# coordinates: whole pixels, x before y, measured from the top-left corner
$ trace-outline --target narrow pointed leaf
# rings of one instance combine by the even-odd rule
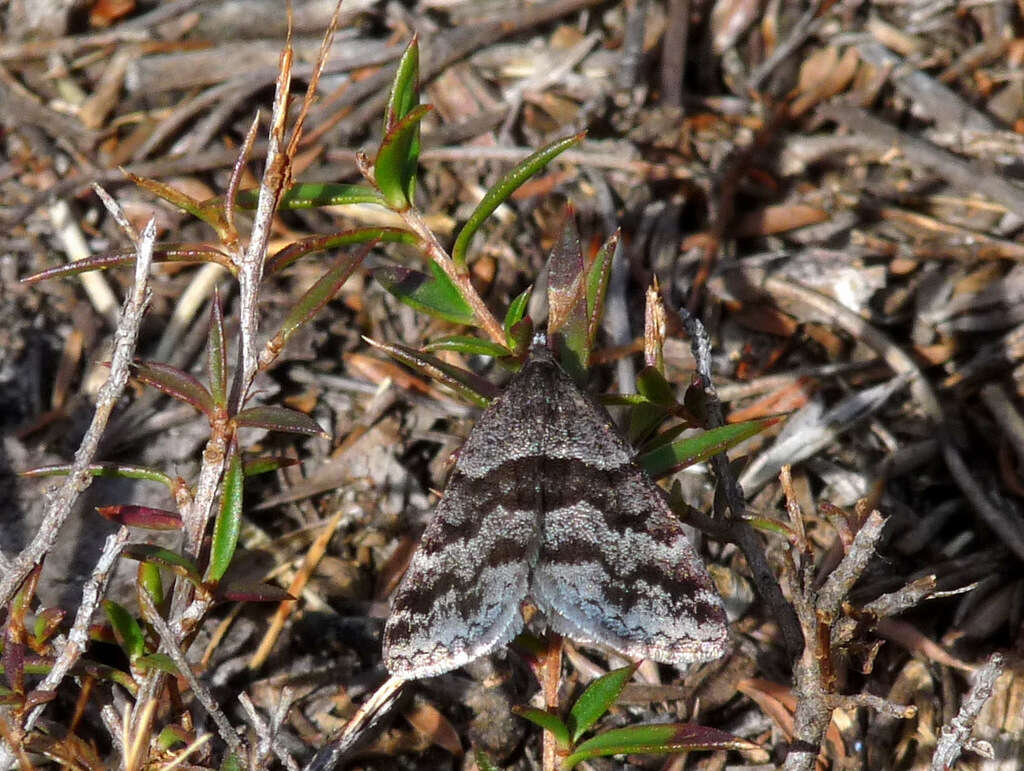
[[[705,431],[698,435],[686,438],[658,448],[640,456],[638,462],[655,478],[706,460],[719,453],[723,452],[780,421],[781,417],[772,417],[728,425]]]
[[[390,293],[406,304],[415,309],[456,324],[477,326],[477,322],[472,308],[452,281],[436,263],[431,262],[428,267],[430,271],[430,275],[401,266],[387,266],[373,270],[373,277]]]
[[[210,555],[210,562],[205,575],[205,582],[216,583],[222,578],[230,565],[234,555],[241,526],[244,475],[240,456],[235,446],[232,450],[223,482],[220,509],[215,522]]]
[[[313,236],[296,241],[283,248],[272,257],[268,259],[264,269],[264,275],[268,276],[279,272],[307,254],[375,241],[394,243],[416,244],[420,241],[417,236],[409,231],[399,228],[385,227],[369,228],[353,229],[325,235]]]
[[[491,382],[473,373],[446,363],[430,355],[399,344],[387,344],[369,340],[370,344],[410,367],[447,386],[478,406],[485,406],[499,393],[499,389]]]
[[[12,691],[18,694],[24,694],[25,690],[24,670],[26,645],[8,637],[0,655],[0,660],[5,678]]]
[[[369,203],[384,205],[384,201],[379,192],[370,187],[364,185],[341,183],[296,183],[282,195],[278,208],[284,210],[298,210],[332,206],[363,204]],[[258,202],[258,190],[253,189],[238,192],[235,202],[242,208],[255,209]]]
[[[223,321],[223,311],[219,291],[215,288],[211,307],[210,330],[207,346],[207,360],[210,390],[214,404],[219,408],[224,408],[227,403],[227,355]]]
[[[214,405],[212,395],[200,381],[189,373],[165,363],[152,361],[135,361],[133,365],[133,376],[138,380],[174,398],[189,404],[206,415],[212,417],[214,413]]]
[[[266,456],[246,460],[244,464],[244,470],[245,476],[253,476],[274,471],[291,466],[298,465],[301,461],[297,458],[274,456]]]
[[[638,445],[644,443],[650,436],[664,421],[670,414],[668,408],[646,401],[632,408],[629,415],[630,420],[629,424],[628,435],[631,444]]]
[[[25,617],[32,604],[38,584],[42,569],[42,564],[40,563],[33,568],[22,582],[13,599],[5,628],[12,630],[24,629],[25,625]]]
[[[208,224],[214,229],[221,240],[231,241],[231,229],[225,219],[223,206],[206,202],[201,202],[166,184],[152,179],[140,177],[129,172],[126,174],[135,184]]]
[[[164,472],[154,469],[108,462],[104,462],[90,465],[87,470],[90,475],[96,477],[114,477],[149,480],[162,483],[173,492],[176,485],[176,481]],[[73,468],[71,464],[61,464],[41,467],[19,473],[21,476],[33,478],[53,476],[67,476]]]
[[[587,271],[586,294],[588,327],[587,342],[587,350],[592,350],[596,342],[597,335],[603,318],[604,306],[613,258],[616,251],[619,238],[619,230],[606,240],[593,259]]]
[[[186,578],[196,585],[201,585],[201,578],[197,567],[193,561],[168,549],[148,544],[127,544],[122,551],[122,556],[138,561],[151,563],[170,570]]]
[[[432,109],[432,105],[419,105],[399,120],[383,137],[374,165],[374,177],[384,199],[388,206],[396,210],[403,210],[412,202],[419,150],[419,140],[420,122]]]
[[[142,630],[137,621],[123,606],[111,600],[104,600],[102,604],[105,612],[112,626],[117,641],[132,662],[145,653],[145,643]]]
[[[472,355],[483,355],[497,358],[509,356],[512,352],[506,347],[492,342],[475,337],[462,335],[454,335],[433,341],[425,346],[423,350],[429,352],[442,350],[451,351]]]
[[[586,133],[582,132],[553,142],[524,159],[513,167],[497,184],[490,189],[470,216],[457,237],[452,252],[452,257],[460,270],[465,270],[467,249],[473,237],[485,221],[496,208],[507,199],[529,178],[540,171],[555,157],[584,139]]]
[[[516,707],[512,710],[517,714],[551,733],[561,748],[567,748],[571,746],[568,728],[558,716],[545,710],[529,707]]]
[[[328,437],[329,436],[314,420],[304,413],[291,409],[274,405],[250,407],[238,413],[234,418],[234,423],[238,426],[261,428],[276,431],[312,436]]]
[[[115,683],[121,686],[133,696],[137,695],[138,685],[132,676],[118,669],[85,659],[81,659],[71,671],[78,675],[85,674],[102,681]]]
[[[675,394],[675,389],[666,379],[662,373],[652,366],[645,366],[637,376],[636,388],[638,393],[651,403],[657,405],[670,408],[677,406],[677,400]]]
[[[336,294],[373,247],[373,242],[353,253],[341,253],[336,257],[331,266],[302,296],[286,317],[277,335],[282,347],[296,330],[315,316]]]
[[[616,701],[627,683],[639,667],[638,662],[631,665],[614,670],[593,681],[574,704],[566,721],[573,744],[601,718]]]
[[[25,711],[29,711],[33,709],[38,705],[45,704],[53,700],[58,696],[56,690],[40,690],[36,689],[29,692],[26,696],[22,707]]]
[[[389,94],[385,112],[383,133],[387,133],[391,129],[419,103],[419,55],[418,38],[414,35],[399,61]]]
[[[97,507],[97,511],[105,518],[122,525],[160,531],[173,530],[181,530],[183,521],[177,512],[139,505],[118,504],[104,507]]]
[[[180,674],[171,657],[163,653],[156,652],[143,655],[134,660],[133,664],[142,671],[157,670],[173,676],[176,676]]]
[[[763,532],[782,536],[796,546],[798,540],[797,533],[790,527],[781,521],[765,517],[745,517],[744,521],[748,523],[751,527]]]
[[[31,275],[20,281],[25,284],[33,284],[48,279],[73,276],[87,272],[115,267],[134,265],[136,257],[135,251],[124,251],[92,256],[66,264],[55,266]],[[154,251],[152,263],[217,263],[234,274],[238,272],[228,256],[213,246],[201,244],[179,246],[164,245]]]
[[[152,563],[140,561],[137,572],[137,591],[146,593],[154,607],[159,607],[164,599],[164,589],[159,567]],[[140,601],[139,608],[145,608],[145,604]]]
[[[47,608],[37,615],[33,625],[34,649],[38,650],[43,646],[60,626],[66,616],[66,612],[62,609],[56,608]]]
[[[524,318],[532,292],[532,286],[530,286],[514,299],[510,304],[503,323],[507,341],[511,345],[513,341],[512,334],[512,329]]]
[[[609,730],[577,746],[574,753],[563,761],[563,769],[571,769],[584,760],[595,757],[625,754],[663,754],[699,750],[757,750],[757,745],[723,731],[695,724],[660,724],[656,725],[641,725]]]

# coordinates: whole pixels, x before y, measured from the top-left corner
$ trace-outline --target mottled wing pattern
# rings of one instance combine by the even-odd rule
[[[726,650],[726,621],[723,607],[704,568],[655,483],[633,462],[633,450],[617,431],[606,411],[576,386],[546,348],[535,346],[527,363],[480,418],[463,447],[443,497],[394,599],[384,638],[384,661],[391,674],[410,679],[442,673],[486,654],[511,640],[522,626],[520,603],[530,595],[555,629],[577,640],[605,645],[627,655],[678,664],[715,658]]]
[[[552,360],[553,381],[549,435],[546,441],[549,456],[556,456],[545,464],[540,552],[531,581],[531,594],[553,628],[573,639],[605,645],[626,655],[678,665],[717,658],[727,649],[727,621],[722,603],[704,567],[655,482],[632,460],[633,450],[618,433],[605,409],[580,390]],[[595,435],[611,446],[593,455]]]
[[[529,574],[539,552],[540,471],[538,458],[544,423],[524,414],[519,392],[522,372],[480,417],[462,448],[442,498],[395,595],[384,633],[384,662],[391,674],[409,679],[430,676],[454,669],[509,642],[522,627],[520,604],[528,596]]]

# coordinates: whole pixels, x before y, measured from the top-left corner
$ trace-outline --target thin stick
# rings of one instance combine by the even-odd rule
[[[145,617],[153,626],[162,641],[161,649],[169,655],[199,701],[209,714],[218,730],[219,735],[232,751],[241,757],[245,757],[246,750],[239,735],[234,729],[206,686],[200,682],[191,668],[170,627],[157,610],[147,592],[139,592],[139,600]]]
[[[115,345],[108,378],[100,390],[92,421],[75,455],[71,471],[56,492],[47,492],[47,508],[41,526],[29,545],[10,562],[8,569],[0,579],[0,606],[6,606],[18,588],[36,564],[54,547],[60,530],[67,518],[75,501],[91,485],[92,477],[87,468],[93,461],[101,438],[113,410],[120,398],[126,385],[141,323],[149,298],[147,282],[156,232],[154,220],[149,221],[138,244],[134,288],[122,310],[115,335]]]
[[[41,691],[52,691],[56,689],[67,673],[84,651],[89,641],[89,626],[92,616],[104,595],[116,561],[129,535],[129,528],[121,527],[117,532],[106,539],[103,551],[89,579],[83,587],[82,598],[71,630],[59,656],[54,663],[50,671],[37,688]],[[25,732],[31,730],[44,708],[45,704],[39,704],[32,711],[25,723]]]
[[[1004,657],[998,652],[992,654],[986,663],[976,671],[973,685],[961,704],[959,712],[948,724],[943,726],[932,758],[931,771],[945,771],[953,766],[965,745],[970,744],[970,735],[975,722],[984,704],[991,695],[996,681],[1002,673],[1004,665]]]

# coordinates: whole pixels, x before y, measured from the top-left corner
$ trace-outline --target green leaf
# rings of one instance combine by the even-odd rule
[[[50,279],[73,276],[88,272],[115,267],[134,265],[137,253],[133,250],[92,256],[66,264],[52,267],[22,279],[20,283],[31,284]],[[233,274],[237,275],[237,268],[228,256],[214,246],[202,244],[184,245],[177,245],[166,244],[154,250],[152,262],[156,264],[163,263],[212,263],[219,264]]]
[[[618,698],[626,684],[637,670],[639,662],[614,670],[593,681],[571,708],[567,723],[573,744],[603,716]]]
[[[152,670],[156,670],[164,672],[173,676],[179,675],[179,671],[172,658],[164,653],[156,652],[143,655],[139,657],[133,662],[138,669],[145,671]]]
[[[795,545],[798,539],[795,531],[789,526],[778,520],[766,517],[751,517],[744,517],[744,521],[748,523],[751,527],[765,533],[769,533],[782,536]]]
[[[431,106],[420,106],[419,79],[419,55],[418,38],[414,35],[399,62],[389,95],[384,116],[383,138],[375,163],[375,178],[384,198],[391,207],[400,210],[413,201],[415,188],[417,166],[420,149],[420,122]]]
[[[694,464],[702,462],[719,453],[723,452],[780,421],[782,417],[771,417],[718,427],[658,448],[638,457],[638,461],[653,477],[657,478]]]
[[[229,753],[223,760],[219,767],[219,771],[243,771],[246,767],[235,753]]]
[[[671,408],[677,406],[677,400],[675,394],[675,389],[658,369],[652,366],[646,366],[637,374],[636,386],[637,392],[652,404]]]
[[[388,101],[385,109],[383,133],[387,133],[419,103],[419,57],[418,36],[414,35],[410,41],[399,61],[389,94]]]
[[[613,258],[615,253],[620,235],[618,230],[606,240],[593,259],[587,271],[586,292],[588,326],[587,349],[592,350],[594,346],[603,316],[604,306]]]
[[[379,192],[368,186],[355,184],[337,183],[297,183],[287,190],[283,195],[278,209],[297,210],[333,206],[364,204],[385,204]],[[237,200],[240,205],[246,208],[255,208],[258,201],[258,190],[247,190],[238,194]]]
[[[130,661],[134,663],[138,657],[145,653],[145,642],[142,630],[136,619],[121,605],[111,600],[104,600],[102,604],[105,612],[110,622],[117,640],[120,646],[128,656]]]
[[[280,250],[267,260],[264,270],[265,277],[276,274],[307,254],[376,241],[390,243],[418,244],[419,238],[408,230],[390,227],[367,227],[347,230],[325,235],[312,236],[293,242]]]
[[[122,556],[142,562],[151,563],[170,570],[186,578],[198,587],[202,584],[200,575],[195,563],[183,556],[164,548],[148,544],[127,544],[122,551]]]
[[[532,722],[553,735],[560,748],[567,749],[571,746],[568,728],[558,716],[545,710],[529,707],[514,707],[513,711],[520,716]]]
[[[182,529],[182,521],[180,516],[177,512],[139,505],[123,504],[101,507],[96,507],[97,512],[107,519],[122,525],[160,531],[177,530]]]
[[[194,738],[186,731],[182,727],[175,725],[164,726],[157,738],[157,745],[159,749],[165,752],[172,749],[177,746],[185,747],[189,745]]]
[[[445,385],[475,404],[484,407],[499,393],[499,389],[489,381],[473,373],[442,361],[430,355],[399,344],[385,344],[365,338],[367,342],[408,366]]]
[[[432,105],[419,105],[398,121],[384,136],[374,163],[374,177],[384,199],[388,206],[397,211],[405,210],[413,199],[419,150],[420,121],[432,110]]]
[[[226,408],[228,392],[227,376],[227,362],[226,341],[224,333],[223,312],[219,291],[215,286],[211,307],[209,339],[207,345],[207,361],[211,395],[215,406],[219,408]]]
[[[354,253],[342,253],[337,256],[331,266],[303,295],[288,314],[274,338],[274,344],[278,351],[286,344],[288,339],[304,324],[314,317],[336,294],[373,247],[372,242]]]
[[[95,477],[115,477],[153,481],[162,483],[173,493],[176,487],[176,482],[173,478],[161,471],[145,467],[133,466],[110,462],[90,464],[86,472]],[[74,466],[68,464],[41,467],[19,473],[22,476],[32,478],[55,476],[67,476]]]
[[[205,582],[218,582],[223,576],[230,565],[234,555],[241,526],[244,475],[240,455],[236,447],[232,447],[227,469],[225,473],[222,487],[221,506],[215,523],[209,563],[205,577]]]
[[[35,644],[37,649],[47,642],[63,621],[66,614],[63,609],[55,608],[47,608],[37,615],[33,625],[33,635]]]
[[[577,746],[572,754],[563,761],[562,769],[571,769],[581,762],[594,757],[624,754],[658,754],[675,753],[696,750],[755,750],[758,746],[721,730],[693,724],[660,724],[656,725],[641,725],[609,730]]]
[[[470,242],[483,223],[497,207],[511,196],[524,182],[544,168],[551,160],[583,139],[586,132],[581,132],[555,141],[527,157],[517,164],[488,191],[470,216],[458,235],[453,247],[452,256],[458,268],[463,271],[466,267],[466,253]]]
[[[137,361],[132,364],[134,378],[176,399],[189,404],[211,418],[214,413],[214,402],[211,394],[194,376],[168,364],[154,361]]]
[[[429,264],[430,275],[401,266],[387,266],[373,270],[373,276],[383,288],[404,303],[415,309],[456,324],[478,326],[473,310],[454,283],[435,262]]]
[[[138,691],[138,685],[132,676],[118,669],[80,658],[79,662],[73,670],[77,673],[85,673],[98,679],[115,683],[121,686],[134,697]]]
[[[294,458],[277,456],[266,456],[249,459],[244,462],[244,472],[247,477],[275,471],[284,468],[297,465],[301,462],[298,458]]]
[[[137,591],[146,593],[154,607],[159,607],[164,599],[164,589],[159,567],[152,563],[140,561],[137,573]],[[140,608],[145,607],[144,603],[139,602]]]
[[[329,436],[312,418],[301,412],[292,409],[274,405],[267,405],[248,408],[237,413],[233,419],[236,426],[262,428],[275,431],[328,438]]]
[[[169,185],[159,181],[135,175],[129,172],[125,172],[127,177],[132,180],[135,184],[208,224],[214,229],[221,241],[231,242],[235,237],[224,216],[224,207],[220,201],[211,201],[201,202]]]
[[[513,346],[514,340],[512,333],[513,328],[524,318],[529,302],[533,287],[531,286],[526,289],[511,302],[507,311],[503,324],[509,346]]]
[[[509,356],[512,352],[504,346],[472,336],[454,335],[435,340],[425,346],[422,350],[431,352],[440,350],[453,351],[470,355],[481,355],[499,358]]]

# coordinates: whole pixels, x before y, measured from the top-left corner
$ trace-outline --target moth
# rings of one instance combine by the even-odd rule
[[[408,679],[432,676],[457,668],[508,643],[524,627],[520,604],[530,599],[554,631],[579,642],[606,646],[626,656],[679,665],[718,658],[727,650],[727,616],[705,568],[657,485],[635,461],[635,452],[619,432],[605,408],[577,386],[545,345],[535,343],[523,367],[479,418],[461,450],[443,496],[396,593],[384,632],[383,657],[390,674]]]

